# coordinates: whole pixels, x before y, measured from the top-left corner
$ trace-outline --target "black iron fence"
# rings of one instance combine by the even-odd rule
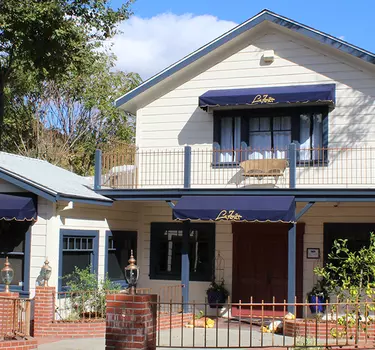
[[[250,299],[250,303],[233,303],[229,302],[224,305],[210,305],[206,303],[191,303],[159,302],[155,305],[158,311],[156,330],[157,334],[157,346],[171,348],[264,348],[269,347],[292,348],[351,348],[375,348],[375,303],[370,301],[354,303],[348,301],[331,303],[273,303],[253,303]],[[173,310],[182,310],[184,305],[188,307],[189,313],[173,312]],[[169,314],[164,312],[169,309]]]

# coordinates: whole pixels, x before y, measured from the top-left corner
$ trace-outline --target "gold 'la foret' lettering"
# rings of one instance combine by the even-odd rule
[[[215,220],[227,220],[240,221],[242,217],[243,216],[238,213],[237,213],[233,210],[228,210],[230,211],[224,210],[222,210],[218,215]]]
[[[267,94],[263,95],[256,95],[253,101],[252,100],[252,104],[261,103],[259,104],[273,103],[275,100],[276,99],[272,97]]]

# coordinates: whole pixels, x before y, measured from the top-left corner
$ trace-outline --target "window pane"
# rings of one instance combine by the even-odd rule
[[[312,114],[300,114],[300,145],[299,160],[317,160],[322,159],[322,153],[323,151],[318,148],[322,148],[323,144],[323,132],[322,113],[316,113]]]
[[[301,114],[300,117],[300,145],[299,160],[310,160],[311,139],[310,134],[311,120],[311,116],[308,114]]]
[[[259,128],[260,123],[259,119],[261,118],[250,118],[249,123],[250,132],[251,131],[257,131],[261,130]]]
[[[69,274],[73,273],[76,267],[80,269],[85,269],[89,266],[92,265],[92,253],[90,252],[78,251],[64,251],[63,254],[62,269],[63,285],[66,285],[67,279],[63,277]]]
[[[270,119],[269,117],[263,117],[265,118],[260,118],[260,131],[269,131],[271,130]]]
[[[107,266],[108,277],[112,280],[125,280],[124,267],[128,265],[128,261],[130,257],[131,250],[133,250],[133,255],[138,256],[136,251],[137,247],[136,234],[132,232],[120,231],[112,231],[112,237],[109,237],[109,242],[108,247],[112,250],[108,252],[108,268]]]
[[[9,222],[0,220],[0,266],[3,268],[6,256],[8,256],[9,261],[14,271],[14,277],[11,285],[19,285],[20,282],[24,282],[24,263],[25,243],[26,233],[30,226],[30,222],[23,222],[13,221]]]
[[[321,149],[323,146],[323,131],[322,114],[315,113],[314,115],[313,113],[313,129],[312,142],[314,150],[313,153],[313,159],[316,160],[321,160],[323,157],[323,150]]]
[[[175,279],[179,279],[181,275],[182,244],[183,244],[182,230],[167,230],[160,227],[161,232],[153,228],[151,240],[152,242],[152,254],[155,259],[150,271],[155,271],[158,276],[168,278],[169,275]],[[190,264],[191,280],[210,280],[212,276],[212,265],[214,257],[214,246],[215,234],[214,230],[215,226],[210,224],[193,224],[189,236],[189,246],[188,251]],[[167,224],[162,225],[167,227]]]

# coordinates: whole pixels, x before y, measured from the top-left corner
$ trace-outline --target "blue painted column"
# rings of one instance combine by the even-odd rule
[[[183,307],[183,312],[185,313],[189,312],[189,308],[187,303],[189,302],[189,290],[190,268],[190,264],[188,252],[189,252],[189,245],[190,225],[190,221],[183,221],[183,233],[181,263],[181,273],[182,295],[183,300],[184,304]]]
[[[288,304],[293,304],[295,300],[296,292],[296,224],[293,224],[288,233],[288,298],[287,300]],[[296,162],[297,158],[296,149],[296,144],[293,143],[289,145],[289,185],[292,189],[296,188]],[[288,311],[295,314],[295,309],[293,305],[288,305]],[[296,208],[293,209],[296,211]]]
[[[288,233],[288,298],[287,300],[288,304],[293,304],[295,300],[296,292],[296,224],[293,224]],[[291,305],[288,306],[288,311],[294,313],[294,307]]]
[[[95,152],[95,164],[94,183],[94,190],[99,190],[101,187],[102,167],[102,154],[101,150],[97,149]]]
[[[191,186],[191,146],[185,146],[184,151],[184,188],[190,188]]]

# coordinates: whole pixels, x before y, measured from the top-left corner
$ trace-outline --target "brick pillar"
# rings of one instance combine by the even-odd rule
[[[107,303],[106,316],[106,349],[135,349],[152,350],[156,348],[156,343],[157,307],[156,303],[157,301],[157,295],[133,295],[118,293],[120,294],[109,294],[106,298]]]
[[[37,286],[35,294],[34,315],[34,337],[43,337],[43,330],[45,330],[48,325],[52,323],[54,319],[55,305],[55,287],[51,287]]]
[[[19,299],[19,293],[14,293],[10,292],[10,293],[1,292],[0,295],[0,340],[3,336],[6,339],[14,334],[14,330],[18,329],[17,299]]]

